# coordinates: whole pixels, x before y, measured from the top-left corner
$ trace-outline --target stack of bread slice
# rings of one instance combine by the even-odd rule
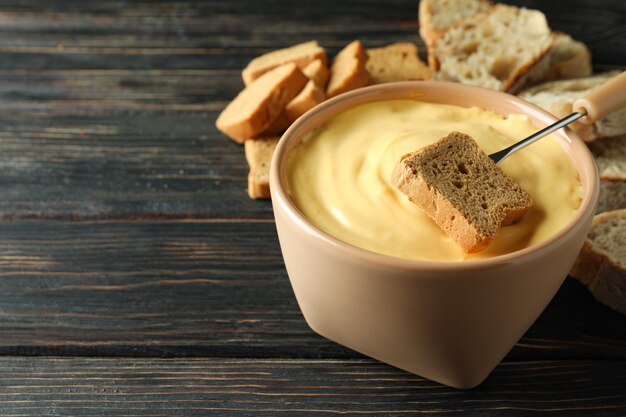
[[[539,11],[492,3],[488,0],[421,0],[419,7],[420,33],[427,47],[429,64],[435,79],[461,82],[513,93],[541,107],[560,118],[571,114],[573,102],[621,71],[592,75],[591,54],[584,44],[563,33],[551,31],[543,14]],[[575,123],[571,127],[588,145],[597,162],[601,181],[599,204],[591,233],[571,274],[587,285],[597,299],[614,309],[626,314],[626,255],[625,248],[626,202],[626,108],[590,125]]]
[[[596,299],[616,310],[626,314],[626,254],[624,250],[626,239],[626,109],[622,109],[591,125],[575,124],[571,127],[587,144],[596,161],[600,177],[600,192],[597,211],[590,234],[570,275],[585,283]],[[575,101],[611,78],[618,75],[620,70],[577,79],[547,82],[528,89],[520,93],[521,97],[543,108],[560,118],[570,114]]]
[[[419,6],[420,33],[427,47],[428,67],[419,58],[416,44],[403,42],[366,50],[359,41],[352,42],[339,52],[329,67],[326,52],[315,40],[268,53],[252,60],[242,73],[245,89],[229,104],[216,121],[216,126],[234,141],[245,144],[246,158],[250,167],[248,179],[248,193],[251,198],[269,198],[269,170],[272,154],[281,134],[301,115],[327,98],[370,84],[409,80],[432,79],[461,82],[517,94],[559,117],[569,114],[575,100],[617,73],[592,75],[591,54],[584,44],[563,33],[551,31],[545,17],[540,11],[493,3],[489,0],[421,0]],[[598,300],[621,312],[626,312],[626,262],[622,243],[608,244],[605,238],[617,242],[623,240],[626,211],[626,109],[590,126],[576,125],[572,127],[588,144],[598,164],[601,180],[600,201],[593,229],[577,264],[571,274],[587,284]]]
[[[429,63],[437,80],[455,81],[513,93],[529,85],[548,80],[580,77],[591,75],[591,56],[585,45],[564,34],[551,32],[544,15],[540,11],[501,4],[493,4],[486,0],[421,0],[419,8],[420,33],[427,47]]]
[[[409,42],[398,43],[379,48],[366,50],[360,41],[355,40],[338,52],[329,68],[326,50],[315,41],[307,42],[270,52],[252,60],[242,72],[245,88],[222,112],[216,121],[217,128],[238,143],[244,143],[245,155],[250,168],[248,179],[248,196],[254,199],[269,198],[269,172],[272,155],[281,134],[299,117],[328,98],[371,84],[396,81],[428,79],[432,71],[418,57],[417,45]]]

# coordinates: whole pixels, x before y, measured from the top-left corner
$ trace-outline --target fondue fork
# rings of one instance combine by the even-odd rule
[[[626,107],[626,71],[625,71],[593,90],[585,96],[575,101],[573,105],[573,113],[563,118],[528,137],[506,148],[491,154],[488,156],[497,164],[513,153],[533,143],[543,137],[579,119],[581,123],[590,124],[622,108]]]

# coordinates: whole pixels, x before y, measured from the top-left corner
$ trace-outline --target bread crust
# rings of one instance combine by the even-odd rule
[[[270,198],[269,173],[272,156],[280,137],[266,137],[253,139],[246,141],[244,145],[246,160],[250,168],[248,176],[248,196],[252,199],[265,199]]]
[[[451,26],[437,39],[429,50],[429,64],[438,72],[436,79],[463,82],[502,91],[511,92],[517,91],[533,79],[538,79],[549,66],[548,54],[553,44],[554,40],[543,14],[536,10],[524,9],[497,3],[486,12],[478,13]],[[528,41],[524,37],[521,29],[511,30],[518,26],[522,28],[533,27],[533,37]],[[513,52],[516,47],[521,49],[524,43],[528,43],[522,54]],[[512,40],[507,44],[503,39],[505,32]]]
[[[393,186],[408,196],[410,200],[420,207],[467,253],[474,253],[483,249],[492,241],[500,227],[510,224],[523,215],[532,205],[532,198],[498,167],[477,145],[470,136],[457,132],[453,132],[436,142],[403,157],[393,170],[391,180]]]
[[[321,89],[325,91],[326,86],[330,73],[327,64],[321,60],[319,59],[313,61],[304,68],[303,72],[310,80],[314,81],[317,86]]]
[[[279,66],[289,63],[295,63],[297,67],[301,70],[313,61],[319,59],[326,65],[327,59],[325,50],[315,41],[309,41],[289,47],[269,52],[258,57],[252,60],[242,72],[242,78],[246,87],[259,77]]]
[[[623,234],[626,233],[626,209],[620,209],[596,215],[593,220],[591,231],[570,273],[571,276],[577,279],[587,286],[596,300],[621,313],[626,315],[626,259],[624,259],[625,252],[621,246],[626,239]],[[609,243],[596,242],[597,236],[607,236],[602,234],[609,231],[602,229],[607,223],[612,227],[616,227],[615,235],[610,235],[614,240]],[[617,226],[609,224],[613,220]]]
[[[283,132],[297,119],[309,110],[326,99],[326,96],[324,92],[313,80],[309,80],[308,82],[299,94],[287,104],[283,111],[266,130],[263,134],[268,135],[275,135]]]
[[[333,61],[330,71],[330,77],[327,88],[326,95],[330,98],[345,92],[368,85],[370,81],[370,76],[365,66],[368,58],[368,54],[359,40],[355,40],[349,44],[341,51],[337,55]]]
[[[418,58],[418,47],[414,43],[408,42],[401,42],[388,45],[383,47],[368,49],[369,58],[366,64],[366,68],[369,73],[374,84],[399,81],[420,80],[429,79],[431,75],[430,68]]]
[[[308,80],[294,63],[289,63],[269,71],[247,87],[225,108],[216,120],[216,127],[236,142],[242,143],[246,140],[257,136],[267,129],[282,112],[285,107],[302,89]]]
[[[620,73],[620,71],[610,71],[589,77],[566,80],[551,81],[534,86],[521,92],[518,96],[541,107],[560,118],[571,114],[574,101]],[[588,142],[601,138],[613,137],[622,135],[626,135],[626,109],[622,109],[590,125],[586,125],[576,122],[569,126],[583,139]]]
[[[494,236],[486,236],[470,223],[462,212],[432,186],[420,175],[415,173],[408,165],[399,163],[393,171],[391,181],[394,186],[408,196],[409,200],[418,205],[467,253],[476,253],[487,247],[492,240]]]

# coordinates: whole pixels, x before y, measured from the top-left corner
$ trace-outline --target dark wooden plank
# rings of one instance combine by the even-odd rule
[[[531,416],[623,416],[626,411],[626,361],[591,362],[587,361],[530,362],[501,364],[480,387],[466,391],[451,389],[370,360],[290,360],[140,359],[16,358],[0,358],[0,411],[5,416],[78,415],[82,416],[103,415],[119,416],[206,415],[261,416],[270,415],[304,416],[361,415],[408,416],[414,415]]]
[[[415,2],[395,0],[383,7],[376,1],[340,2],[272,2],[268,4],[233,2],[136,3],[63,1],[50,3],[31,0],[0,3],[0,124],[0,219],[41,218],[81,219],[154,218],[272,218],[269,203],[248,201],[245,190],[247,169],[240,146],[233,144],[214,128],[214,120],[227,101],[242,87],[238,70],[255,55],[287,44],[317,38],[333,53],[353,37],[360,37],[370,46],[401,40],[418,41]],[[624,50],[623,21],[626,14],[625,2],[605,0],[595,5],[579,0],[561,9],[562,1],[549,5],[517,2],[545,9],[554,26],[590,43],[597,62],[604,66],[625,65],[620,51]],[[585,25],[580,25],[580,16],[585,16]]]
[[[0,222],[0,354],[21,355],[138,355],[179,356],[340,358],[361,357],[355,353],[318,336],[309,329],[301,316],[285,272],[273,223],[266,221],[245,222],[216,220],[211,221],[109,222]],[[596,303],[583,287],[572,280],[567,283],[538,321],[510,354],[508,359],[585,358],[626,358],[626,317]]]
[[[266,202],[253,202],[246,195],[247,169],[242,148],[217,132],[213,122],[223,105],[219,100],[225,93],[222,86],[241,82],[239,72],[214,70],[104,71],[60,71],[0,70],[0,219],[29,218],[95,218],[196,217],[211,218],[220,217],[271,218],[271,205]]]
[[[75,0],[44,2],[33,0],[2,1],[0,12],[3,29],[0,33],[0,50],[8,59],[0,60],[0,67],[12,68],[240,68],[254,55],[291,43],[316,38],[323,42],[334,51],[347,41],[357,37],[371,44],[400,40],[420,41],[416,31],[417,1],[390,0],[383,3],[373,0],[342,2],[323,0],[294,2],[285,0],[260,3],[252,1],[222,2],[217,1],[155,2],[87,2]],[[624,66],[623,58],[617,52],[624,50],[624,3],[620,0],[558,0],[547,3],[536,0],[514,0],[509,3],[539,8],[547,14],[553,27],[567,32],[589,43],[598,63]]]
[[[216,115],[213,111],[189,112],[185,114],[170,114],[166,112],[146,114],[129,110],[123,116],[117,108],[117,115],[62,115],[22,114],[18,116],[0,115],[0,219],[39,218],[85,219],[124,218],[272,218],[271,204],[267,201],[251,201],[246,191],[248,169],[241,146],[217,135],[213,122],[207,115]]]

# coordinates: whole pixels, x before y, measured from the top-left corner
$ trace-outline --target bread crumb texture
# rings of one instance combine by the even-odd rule
[[[511,224],[521,217],[532,205],[532,198],[522,187],[506,174],[482,151],[471,137],[458,131],[450,134],[431,145],[403,157],[392,175],[392,184],[428,213],[439,226],[468,253],[473,253],[484,249],[493,238],[500,227]]]

